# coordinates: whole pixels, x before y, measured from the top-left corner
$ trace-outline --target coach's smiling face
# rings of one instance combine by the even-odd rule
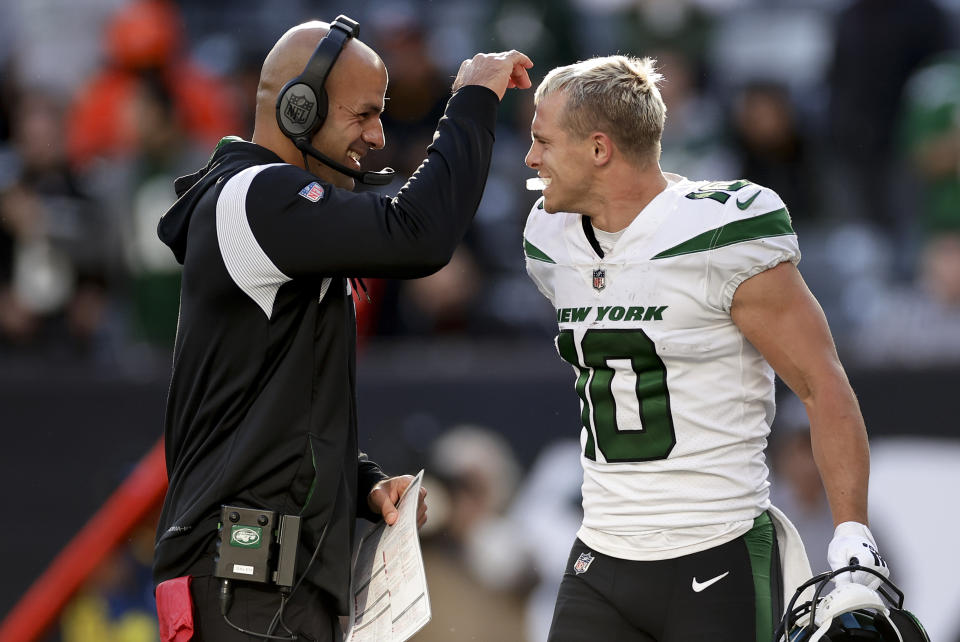
[[[323,153],[349,168],[361,171],[361,160],[370,149],[382,149],[386,143],[381,118],[384,108],[388,78],[387,71],[382,61],[370,48],[352,39],[347,44],[327,78],[326,87],[329,102],[327,118],[320,130],[314,136],[312,144]],[[354,188],[354,179],[323,165],[314,159],[309,159],[309,171],[338,187],[349,189]]]

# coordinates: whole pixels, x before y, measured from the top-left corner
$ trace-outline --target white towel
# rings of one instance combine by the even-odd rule
[[[804,545],[796,528],[783,512],[771,505],[769,510],[776,532],[783,579],[784,597],[783,605],[785,610],[799,586],[808,580],[813,576]],[[812,599],[814,587],[806,588],[803,595],[797,601],[797,606]]]

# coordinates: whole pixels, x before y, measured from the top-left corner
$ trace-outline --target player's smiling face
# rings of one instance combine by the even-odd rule
[[[545,211],[552,213],[560,211],[571,212],[582,212],[581,205],[586,203],[589,189],[591,148],[589,137],[580,140],[563,126],[562,117],[566,102],[565,94],[558,92],[546,96],[539,102],[531,126],[532,143],[525,160],[526,164],[537,172],[546,185],[543,191]]]

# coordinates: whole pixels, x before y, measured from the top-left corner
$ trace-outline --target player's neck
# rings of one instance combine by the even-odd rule
[[[626,228],[656,196],[666,189],[667,181],[657,163],[638,173],[636,169],[628,176],[618,176],[612,173],[608,178],[601,197],[596,200],[594,211],[588,213],[593,226],[605,232],[618,232]]]

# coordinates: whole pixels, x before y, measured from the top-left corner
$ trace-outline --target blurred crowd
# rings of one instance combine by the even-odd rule
[[[155,222],[174,198],[172,178],[199,167],[223,135],[251,136],[254,91],[262,58],[280,33],[301,20],[347,12],[362,23],[362,37],[380,52],[390,70],[385,150],[370,155],[370,163],[394,166],[400,178],[382,191],[394,193],[422,159],[460,61],[478,51],[520,48],[535,59],[535,81],[555,65],[615,51],[655,57],[667,79],[662,88],[669,111],[661,166],[694,179],[749,179],[775,189],[789,206],[805,255],[800,267],[827,312],[845,359],[872,365],[923,365],[960,360],[960,258],[960,54],[955,47],[960,5],[956,0],[583,0],[395,1],[350,3],[288,1],[281,3],[169,0],[9,0],[0,7],[0,353],[7,358],[80,359],[114,368],[137,368],[167,356],[175,332],[179,281],[178,267],[155,236]],[[537,195],[523,189],[532,95],[510,94],[498,124],[496,154],[476,223],[450,265],[432,277],[410,282],[374,282],[372,303],[363,307],[363,333],[378,336],[550,336],[552,317],[525,277],[519,241],[525,216]]]
[[[348,14],[361,23],[361,37],[379,51],[391,75],[384,121],[387,148],[368,156],[369,164],[394,166],[399,178],[382,192],[395,192],[422,160],[461,60],[478,52],[516,48],[532,56],[535,85],[553,66],[613,52],[655,57],[666,79],[661,89],[668,109],[661,167],[694,179],[748,179],[775,189],[788,204],[804,255],[799,267],[828,314],[844,362],[855,367],[922,368],[960,362],[960,0],[359,0],[346,4],[322,0],[6,0],[0,4],[0,361],[76,362],[131,373],[168,362],[178,315],[179,271],[168,250],[155,237],[156,222],[174,199],[173,179],[203,165],[221,136],[251,137],[256,81],[263,56],[286,29],[302,20]],[[435,620],[416,640],[543,640],[559,575],[579,519],[579,447],[574,440],[548,446],[526,472],[496,431],[462,425],[441,434],[435,445],[430,529],[423,534]],[[526,277],[520,240],[525,217],[538,194],[524,190],[532,92],[511,92],[500,114],[494,160],[476,221],[450,265],[425,280],[370,282],[372,302],[361,306],[363,335],[396,338],[532,338],[548,341],[555,331],[552,313]],[[65,615],[63,641],[104,640],[105,621],[114,621],[116,640],[150,640],[140,618],[125,623],[108,614],[130,603],[152,618],[139,574],[149,557],[149,532],[144,547],[132,546]],[[811,473],[806,432],[785,429],[770,461],[785,483],[779,501],[796,517],[813,556],[821,560],[831,527],[816,476]],[[783,424],[803,425],[798,413],[785,410]]]

